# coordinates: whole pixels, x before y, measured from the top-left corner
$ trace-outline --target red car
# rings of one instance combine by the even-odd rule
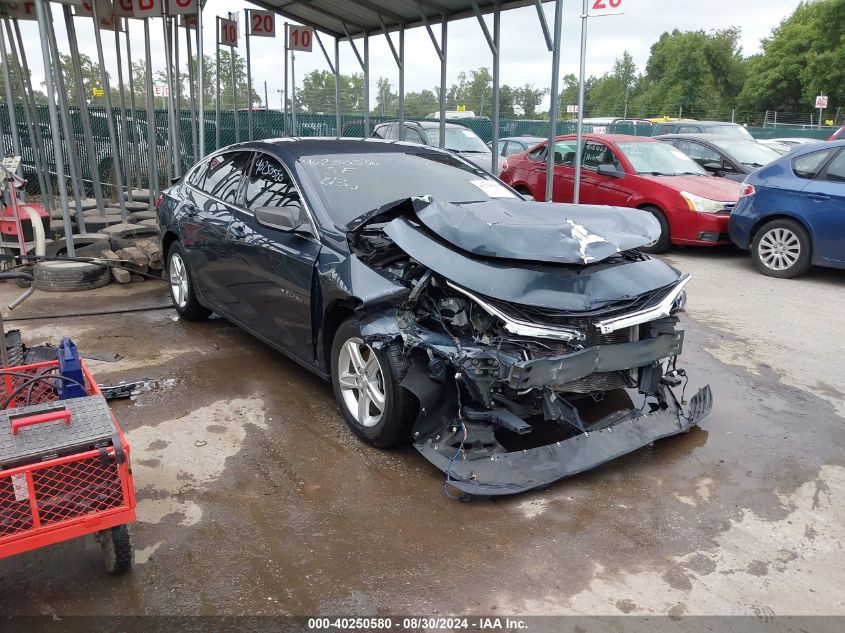
[[[675,148],[648,137],[585,134],[580,203],[638,208],[652,213],[659,221],[663,230],[660,239],[641,250],[654,253],[664,252],[672,244],[711,246],[732,244],[728,234],[729,213],[740,197],[741,183],[711,176],[693,160]],[[547,142],[527,151],[507,157],[500,178],[517,190],[530,195],[539,201],[545,200]],[[556,202],[572,202],[574,186],[575,135],[557,137],[555,148],[555,172],[552,198]]]
[[[845,126],[842,126],[827,139],[828,141],[841,140],[845,139]]]

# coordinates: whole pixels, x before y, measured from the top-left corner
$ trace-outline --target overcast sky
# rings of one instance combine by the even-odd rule
[[[587,58],[587,74],[598,75],[608,70],[625,49],[631,53],[641,71],[648,57],[650,47],[663,31],[701,29],[708,30],[736,26],[742,28],[742,47],[745,55],[760,51],[760,40],[796,8],[798,0],[626,0],[627,14],[590,19]],[[543,88],[550,84],[551,55],[546,48],[535,9],[531,6],[502,13],[501,80],[503,84],[521,85],[527,82]],[[491,65],[492,59],[477,20],[473,19],[450,23],[448,46],[448,79],[451,84],[460,72]],[[425,29],[418,28],[406,31],[406,91],[414,91],[439,85],[439,63]],[[283,86],[282,40],[252,37],[253,82],[262,99],[264,82],[268,85],[271,106],[279,107],[279,91]],[[577,73],[580,39],[580,1],[564,0],[565,8],[561,74]],[[384,36],[373,36],[370,41],[372,95],[379,77],[388,77],[396,88],[399,75]],[[208,0],[205,12],[205,53],[214,55],[214,16],[250,7],[250,3],[237,0]],[[21,22],[34,79],[39,83],[43,80],[43,67],[35,22]],[[297,54],[296,72],[298,79],[311,70],[328,68],[319,47],[314,46],[314,52]],[[96,59],[91,18],[78,18],[76,22],[81,51]],[[163,39],[161,21],[153,20],[151,40],[154,67],[163,67]],[[133,59],[142,59],[144,48],[142,21],[129,20]],[[348,44],[341,44],[341,73],[361,72],[357,60]],[[111,77],[116,77],[114,35],[103,31],[104,52]],[[59,5],[53,4],[59,48],[68,52],[64,23]],[[546,3],[545,10],[551,28],[553,21],[554,3]],[[183,64],[186,57],[183,30],[181,40]],[[323,39],[330,53],[334,49],[329,37]],[[242,31],[239,52],[244,54]],[[282,19],[278,17],[277,30],[280,34]]]

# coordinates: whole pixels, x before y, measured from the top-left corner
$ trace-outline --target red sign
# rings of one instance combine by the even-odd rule
[[[290,25],[288,28],[288,48],[292,50],[311,52],[313,43],[314,31],[313,27]]]
[[[26,20],[36,20],[35,3],[32,1],[27,1],[23,2],[12,2],[0,4],[0,8],[6,16],[17,19]]]
[[[198,17],[197,15],[180,15],[179,26],[190,29],[197,29]]]
[[[828,96],[820,95],[816,97],[816,102],[815,107],[818,109],[827,109],[828,105]]]
[[[114,0],[113,7],[113,15],[121,17],[134,17],[134,4],[133,0]]]
[[[169,0],[167,7],[167,13],[170,15],[194,15],[198,13],[197,4],[197,0]]]
[[[589,16],[598,16],[618,14],[624,13],[623,0],[590,0]]]
[[[218,17],[218,44],[237,48],[238,45],[238,24],[236,21]]]
[[[133,0],[134,10],[135,17],[139,18],[158,17],[163,15],[163,8],[164,0]]]
[[[253,10],[247,10],[248,22],[248,32],[250,36],[271,37],[275,37],[275,14],[269,11]]]
[[[75,7],[75,15],[89,16],[89,17],[93,16],[93,7],[92,0],[85,0]],[[110,0],[97,0],[97,13],[101,18],[105,16],[111,16],[113,13],[112,6]]]

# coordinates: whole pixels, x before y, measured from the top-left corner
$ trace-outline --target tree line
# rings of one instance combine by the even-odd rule
[[[722,119],[732,115],[737,121],[751,123],[765,111],[813,112],[816,94],[829,95],[828,118],[833,119],[845,101],[845,0],[805,0],[762,41],[762,53],[745,57],[739,44],[740,28],[734,27],[710,31],[667,31],[651,46],[649,58],[641,70],[626,50],[608,72],[585,80],[585,116],[627,116],[631,117],[680,116]],[[492,75],[487,67],[461,72],[446,92],[447,110],[462,107],[484,117],[492,114]],[[296,109],[313,113],[332,113],[335,109],[335,77],[331,72],[315,70],[305,75],[296,90]],[[547,118],[549,114],[538,109],[550,90],[527,83],[521,86],[501,85],[499,99],[501,118]],[[248,91],[244,58],[233,50],[238,107],[246,107],[250,96],[254,106],[281,107],[281,95],[265,95],[253,85]],[[341,75],[341,111],[348,114],[363,112],[364,79],[362,73]],[[388,78],[379,78],[370,98],[372,115],[396,116],[398,109],[398,93]],[[439,110],[439,87],[405,93],[405,116],[422,117]],[[105,97],[94,97],[93,88],[102,88],[99,67],[84,53],[80,57],[85,95],[90,105],[105,106]],[[232,68],[229,50],[220,51],[221,109],[232,109]],[[203,74],[205,107],[215,108],[216,60],[206,55]],[[561,118],[567,118],[566,106],[577,104],[578,80],[571,74],[563,77],[559,99]],[[141,62],[134,62],[131,69],[137,108],[146,105],[145,67]],[[70,105],[78,101],[70,56],[60,56]],[[181,107],[188,108],[188,75],[185,64],[178,78],[182,89]],[[154,85],[167,84],[164,70],[154,72]],[[111,77],[113,105],[120,106],[115,77]],[[194,89],[198,91],[197,62],[193,60]],[[36,102],[46,103],[44,92],[36,90]],[[164,107],[165,101],[158,97],[156,107]],[[13,99],[20,100],[19,91],[13,90]],[[0,72],[0,96],[4,88]],[[840,113],[837,123],[845,119]]]

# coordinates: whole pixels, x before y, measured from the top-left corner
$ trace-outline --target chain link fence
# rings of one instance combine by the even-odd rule
[[[75,155],[82,174],[85,195],[93,195],[92,165],[104,186],[104,196],[116,199],[115,179],[111,146],[105,109],[92,107],[89,111],[92,131],[91,145],[93,156],[89,153],[89,145],[84,138],[80,110],[70,107],[70,118],[77,149]],[[150,163],[149,130],[146,110],[126,111],[125,117],[118,107],[113,112],[123,184],[135,188],[150,188]],[[359,114],[341,115],[339,131],[335,113],[320,114],[300,112],[295,115],[288,113],[288,129],[292,135],[308,137],[323,136],[363,137],[365,129],[364,117]],[[165,186],[172,171],[168,149],[169,116],[166,109],[155,110],[154,134],[160,187]],[[34,155],[35,141],[30,137],[23,106],[17,103],[15,111],[24,171],[30,193],[38,194]],[[181,174],[196,162],[193,125],[197,125],[189,110],[182,110],[179,114],[175,143],[179,150]],[[220,147],[248,139],[248,113],[243,110],[236,112],[228,111],[220,113]],[[281,111],[255,110],[253,114],[253,138],[258,140],[285,136],[285,116]],[[757,138],[772,138],[784,136],[805,136],[821,139],[828,138],[830,129],[812,129],[784,124],[773,125],[768,120],[764,126],[747,128]],[[546,137],[550,126],[547,120],[501,119],[499,123],[499,137],[518,136]],[[56,167],[47,105],[36,107],[36,121],[47,158],[47,170],[55,185]],[[457,122],[474,131],[485,142],[492,140],[492,121],[485,117],[461,119]],[[217,124],[215,110],[205,110],[205,153],[213,152],[217,146]],[[3,149],[6,155],[13,154],[13,148],[8,106],[4,104],[0,106]],[[601,126],[601,132],[627,134],[649,133],[647,129],[624,122]],[[559,134],[575,133],[575,121],[559,121],[557,128]],[[67,158],[69,149],[66,135],[62,134],[62,149],[66,175],[71,173]],[[379,123],[396,120],[395,116],[370,116],[370,131]],[[585,123],[585,132],[592,132],[592,126]]]

